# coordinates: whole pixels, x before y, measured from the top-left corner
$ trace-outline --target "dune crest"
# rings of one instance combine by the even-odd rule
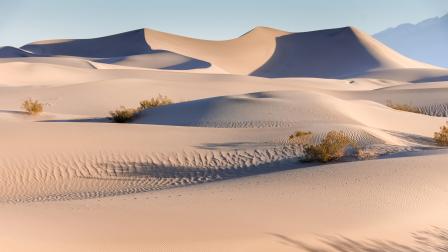
[[[448,70],[423,63],[407,58],[386,46],[369,35],[353,27],[348,27],[308,32],[292,33],[266,27],[257,27],[237,38],[219,41],[196,39],[158,31],[146,28],[104,37],[88,39],[54,40],[40,41],[28,44],[19,49],[5,48],[3,53],[4,57],[63,56],[79,57],[102,63],[140,68],[167,70],[193,70],[265,77],[274,78],[297,77],[332,78],[340,79],[358,77],[370,77],[381,76],[381,78],[407,81],[440,80],[448,79]],[[403,71],[414,71],[418,72],[420,78],[410,80]],[[222,69],[217,72],[211,69]]]

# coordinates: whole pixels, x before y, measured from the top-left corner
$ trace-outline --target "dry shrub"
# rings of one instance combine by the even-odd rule
[[[309,131],[297,131],[295,132],[291,135],[289,136],[289,140],[293,140],[297,138],[301,138],[301,137],[310,135],[313,133]]]
[[[152,98],[148,100],[144,100],[140,102],[140,106],[139,109],[142,110],[153,108],[170,104],[172,104],[172,100],[170,99],[166,96],[159,95],[158,97]]]
[[[312,132],[308,131],[297,131],[290,135],[288,139],[288,140],[290,143],[303,145],[304,144],[309,142],[311,138]]]
[[[138,112],[138,110],[131,108],[127,108],[123,106],[118,109],[114,111],[111,111],[110,114],[113,121],[117,123],[124,123],[132,121],[134,119]]]
[[[434,135],[434,139],[437,144],[441,146],[448,146],[448,123],[447,121],[447,125],[441,127],[439,132],[435,132]]]
[[[388,100],[385,105],[393,109],[403,111],[415,113],[422,113],[418,107],[411,105],[405,104],[393,103],[392,101]]]
[[[22,103],[22,108],[26,110],[27,113],[32,115],[36,115],[42,112],[43,112],[43,104],[38,101],[39,100],[34,100],[30,98],[29,98]]]
[[[140,107],[136,109],[132,108],[127,108],[123,106],[119,107],[121,108],[110,112],[113,121],[117,123],[126,123],[131,121],[141,112],[146,109],[153,108],[165,105],[172,104],[172,100],[170,99],[166,96],[159,95],[158,97],[149,99],[150,100],[144,100],[140,102]]]
[[[357,149],[355,144],[347,135],[340,131],[330,131],[321,142],[320,144],[314,145],[304,145],[304,156],[302,159],[303,162],[309,162],[318,161],[324,163],[339,160],[345,156],[347,151],[351,148],[355,151]]]

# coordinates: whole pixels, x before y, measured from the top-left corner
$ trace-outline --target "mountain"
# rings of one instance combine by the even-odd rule
[[[417,24],[403,24],[394,28],[390,28],[375,35],[374,37],[399,52],[407,56],[424,62],[443,67],[448,67],[448,14],[442,17],[431,18]]]

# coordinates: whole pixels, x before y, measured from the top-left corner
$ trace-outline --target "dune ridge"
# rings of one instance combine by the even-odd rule
[[[407,58],[386,46],[369,35],[353,27],[347,27],[317,31],[293,33],[266,27],[257,27],[237,38],[220,41],[214,41],[191,38],[162,32],[146,28],[104,37],[87,39],[54,40],[33,42],[11,52],[12,49],[5,48],[4,56],[10,55],[19,57],[45,56],[49,57],[60,56],[80,57],[101,63],[142,68],[168,70],[180,70],[209,69],[221,69],[220,73],[257,76],[273,78],[298,77],[331,78],[343,79],[357,77],[378,78],[419,82],[438,81],[447,80],[448,70],[423,63]]]

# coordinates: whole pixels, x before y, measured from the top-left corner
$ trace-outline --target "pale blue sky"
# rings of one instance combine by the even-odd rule
[[[0,45],[20,46],[31,41],[53,38],[86,38],[107,35],[145,27],[199,38],[216,39],[226,39],[238,36],[257,26],[268,26],[291,31],[304,31],[345,26],[355,26],[369,33],[375,33],[389,27],[408,22],[414,23],[430,17],[441,16],[448,13],[448,0],[281,0],[194,0],[140,0],[0,0]]]

